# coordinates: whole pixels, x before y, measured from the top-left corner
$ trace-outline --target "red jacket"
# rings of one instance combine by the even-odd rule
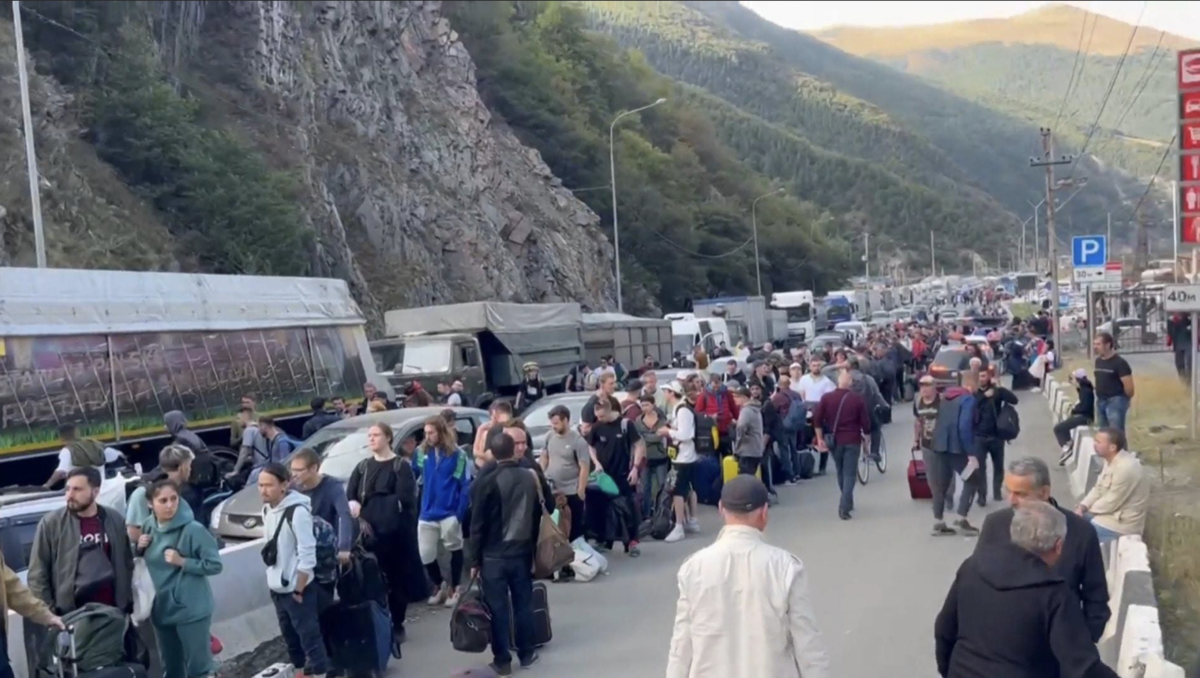
[[[707,386],[697,397],[695,405],[696,412],[712,417],[716,420],[718,430],[723,434],[727,434],[731,430],[731,426],[738,416],[738,409],[729,390],[722,385],[716,392],[711,392]]]

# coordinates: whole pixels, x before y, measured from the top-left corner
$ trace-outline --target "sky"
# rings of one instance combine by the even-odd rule
[[[969,19],[1010,17],[1050,3],[1026,1],[929,2],[925,1],[781,2],[744,1],[743,4],[774,23],[797,30],[814,30],[840,25],[870,26],[875,27],[935,24]],[[1200,41],[1200,3],[1193,0],[1158,0],[1148,3],[1141,24]],[[1136,22],[1144,3],[1140,1],[1095,1],[1066,3],[1131,24]]]

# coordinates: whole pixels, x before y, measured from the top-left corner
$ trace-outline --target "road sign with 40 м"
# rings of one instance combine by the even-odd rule
[[[1200,285],[1167,285],[1164,289],[1164,307],[1167,312],[1200,312]]]

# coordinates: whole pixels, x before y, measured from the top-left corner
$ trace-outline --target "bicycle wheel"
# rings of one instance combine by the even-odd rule
[[[875,464],[881,474],[886,473],[888,456],[887,451],[886,438],[881,436],[881,441],[879,455],[879,459],[875,460]]]
[[[860,484],[867,485],[870,475],[870,470],[872,462],[870,458],[868,445],[864,447],[860,453],[857,468],[857,478]]]

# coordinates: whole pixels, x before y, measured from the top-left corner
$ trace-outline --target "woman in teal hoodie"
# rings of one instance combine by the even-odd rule
[[[156,631],[165,678],[202,678],[214,674],[210,642],[210,629],[214,603],[208,577],[221,573],[222,565],[216,541],[204,526],[196,522],[189,506],[180,500],[179,489],[173,481],[164,479],[154,483],[146,494],[152,514],[143,525],[143,534],[137,544],[138,553],[143,556],[155,588],[155,598],[150,617]]]

